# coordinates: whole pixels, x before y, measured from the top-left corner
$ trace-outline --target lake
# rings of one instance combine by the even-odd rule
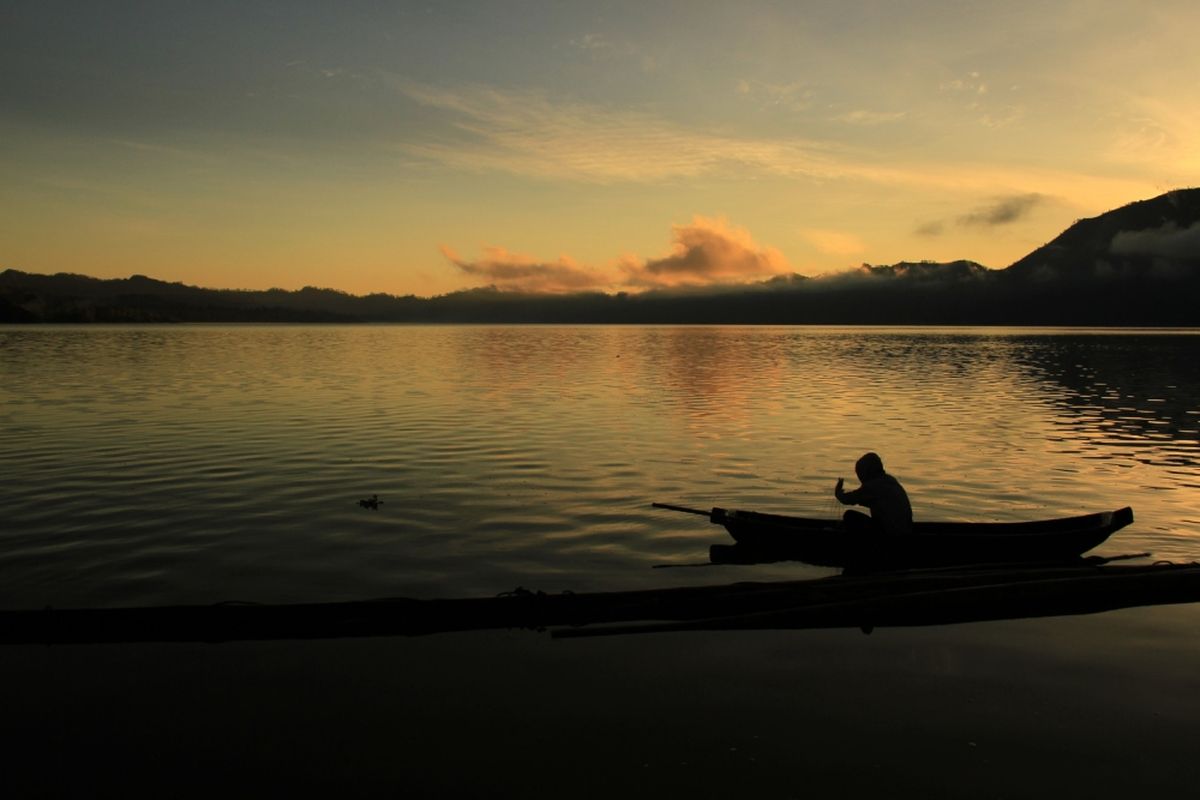
[[[406,595],[493,594],[519,585],[551,591],[632,588],[658,583],[747,577],[722,571],[651,571],[651,565],[704,561],[709,543],[726,540],[722,528],[650,508],[652,500],[832,517],[840,513],[831,490],[863,451],[876,450],[909,490],[918,519],[1019,520],[1134,507],[1138,521],[1104,548],[1104,553],[1152,551],[1160,559],[1200,555],[1200,336],[1184,333],[908,329],[621,327],[178,327],[0,328],[1,502],[7,514],[0,557],[3,607],[132,605],[230,600],[303,601]],[[356,502],[374,494],[384,503],[374,512]]]
[[[833,484],[869,449],[907,486],[918,519],[1026,520],[1133,506],[1137,520],[1096,552],[1185,562],[1200,557],[1200,343],[1198,331],[901,328],[197,325],[153,327],[0,327],[0,607],[29,608],[495,595],[513,589],[592,591],[814,577],[833,572],[800,565],[695,567],[726,534],[700,517],[654,510],[651,501],[834,517]],[[6,706],[57,749],[78,755],[84,738],[155,752],[167,777],[188,771],[186,749],[228,734],[216,776],[254,785],[272,768],[339,793],[384,788],[517,796],[699,794],[724,788],[793,797],[819,788],[962,796],[1042,796],[1046,787],[1112,797],[1136,788],[1170,791],[1195,738],[1200,693],[1197,607],[1177,606],[1071,618],[906,630],[676,634],[590,642],[556,642],[528,631],[353,642],[5,648]],[[548,784],[523,780],[523,747],[553,754]],[[324,749],[331,728],[353,744]],[[88,761],[107,776],[116,756]],[[606,773],[595,782],[577,783],[590,768]],[[252,727],[223,733],[228,718]],[[357,503],[377,494],[377,511]],[[481,771],[454,771],[464,759]]]

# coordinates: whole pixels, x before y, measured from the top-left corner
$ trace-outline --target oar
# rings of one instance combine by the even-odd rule
[[[652,507],[699,515],[710,517],[712,516],[711,511],[702,510],[670,504],[654,502]]]

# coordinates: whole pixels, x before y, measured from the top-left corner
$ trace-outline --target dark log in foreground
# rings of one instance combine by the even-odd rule
[[[580,626],[610,624],[595,633],[636,632],[694,629],[870,627],[893,625],[923,625],[1094,612],[1126,607],[1200,601],[1200,565],[1092,566],[1084,565],[1013,570],[993,568],[914,571],[772,583],[754,583],[591,594],[547,594],[522,592],[492,598],[422,600],[402,598],[354,602],[275,605],[237,604],[104,609],[49,609],[0,612],[0,644],[58,644],[140,642],[206,642],[423,635],[446,632],[512,628],[565,628],[554,635],[591,634]],[[627,625],[635,622],[664,624]]]
[[[877,627],[910,627],[1090,614],[1135,607],[1200,602],[1200,564],[1077,569],[1071,575],[1043,569],[1011,581],[1000,575],[974,582],[927,586],[893,586],[893,593],[876,593],[736,615],[635,625],[608,625],[553,632],[555,638],[642,633],[712,630],[793,630],[852,627],[868,632]]]

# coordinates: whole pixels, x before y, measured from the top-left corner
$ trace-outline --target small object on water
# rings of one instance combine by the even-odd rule
[[[357,502],[361,507],[373,510],[378,510],[378,507],[384,502],[379,499],[377,494],[373,494],[370,498],[361,499]]]

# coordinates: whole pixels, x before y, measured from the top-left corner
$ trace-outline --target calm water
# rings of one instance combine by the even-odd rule
[[[1028,519],[1134,506],[1137,521],[1098,552],[1110,554],[1152,551],[1157,559],[1200,558],[1200,335],[1184,332],[643,327],[434,327],[178,326],[174,327],[0,327],[0,575],[0,606],[23,607],[494,594],[517,587],[582,591],[825,574],[802,565],[652,570],[651,565],[700,563],[725,533],[702,518],[652,510],[652,500],[833,516],[832,485],[865,449],[876,449],[908,488],[919,518]],[[378,512],[362,509],[356,501],[375,493],[384,501]]]
[[[653,564],[696,564],[725,533],[701,518],[651,510],[651,500],[833,515],[832,486],[865,448],[878,449],[926,518],[1025,519],[1133,505],[1138,520],[1101,550],[1189,561],[1200,556],[1200,336],[1187,333],[652,327],[185,327],[0,328],[0,607],[488,595],[517,587],[579,591],[826,575],[803,565],[650,569]],[[4,796],[271,796],[289,792],[332,796],[607,797],[1190,797],[1200,705],[1200,603],[1067,617],[908,629],[722,632],[560,641],[524,630],[331,641],[5,647],[0,662],[0,703],[14,740],[0,784]],[[385,504],[373,513],[356,502],[376,492]]]

